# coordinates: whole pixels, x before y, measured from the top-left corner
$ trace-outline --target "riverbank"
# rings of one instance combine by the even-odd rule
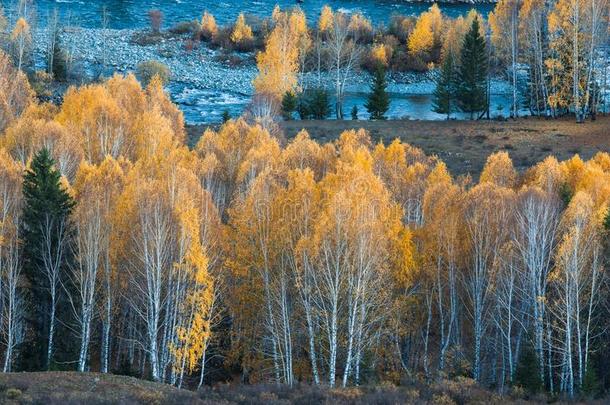
[[[157,60],[167,65],[172,73],[168,89],[174,102],[178,104],[185,114],[186,121],[193,124],[220,122],[222,113],[227,109],[232,116],[239,116],[248,104],[253,93],[252,81],[257,75],[254,53],[226,53],[221,50],[209,48],[204,41],[191,48],[188,35],[164,35],[151,42],[138,41],[145,31],[129,29],[106,29],[75,27],[66,27],[61,34],[61,46],[71,57],[83,81],[93,80],[101,76],[107,77],[116,72],[121,73],[133,72],[139,63],[148,60]],[[431,95],[434,89],[434,71],[424,73],[394,72],[388,76],[388,91],[394,100],[389,113],[389,118],[411,118],[442,119],[443,117],[431,112]],[[367,72],[359,71],[353,73],[346,90],[345,110],[349,112],[354,104],[360,107],[362,118],[366,118],[363,106],[366,94],[369,90],[370,76]],[[35,51],[39,69],[43,69],[48,34],[46,30],[38,30],[35,35]],[[505,108],[509,105],[504,96],[510,93],[510,87],[505,81],[493,80],[491,93],[502,96],[492,104]],[[311,85],[317,85],[318,79],[317,74],[309,73],[302,79]],[[324,73],[322,83],[323,87],[332,88],[332,78]]]

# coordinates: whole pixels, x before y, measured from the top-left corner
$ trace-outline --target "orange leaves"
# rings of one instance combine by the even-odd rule
[[[253,37],[252,30],[250,26],[246,24],[244,13],[240,13],[236,21],[231,34],[231,41],[236,44],[245,43],[243,42],[251,41]]]
[[[480,182],[483,183],[489,182],[501,187],[513,188],[516,184],[517,176],[516,170],[514,168],[511,160],[507,152],[498,152],[489,156],[480,177]]]
[[[69,89],[56,120],[64,126],[79,139],[86,158],[89,162],[100,163],[107,154],[115,158],[124,156],[134,160],[139,157],[165,152],[184,140],[184,123],[182,114],[168,98],[158,80],[153,79],[144,92],[133,76],[115,76],[102,85],[91,85]]]
[[[25,74],[14,67],[10,58],[4,51],[0,50],[0,135],[34,100],[34,93],[30,86]]]
[[[218,31],[218,27],[215,19],[213,15],[205,11],[202,17],[201,24],[201,32],[205,38],[212,39],[217,35]]]
[[[318,23],[318,30],[321,32],[327,32],[333,29],[334,21],[334,15],[332,10],[327,4],[322,8]]]
[[[282,12],[276,7],[273,18],[275,25],[266,41],[265,50],[257,55],[257,64],[260,74],[254,79],[253,84],[257,93],[271,95],[279,102],[286,92],[298,91],[297,74],[300,68],[299,63],[302,53],[306,52],[310,44],[309,35],[305,15],[298,9],[288,12]]]
[[[14,41],[18,40],[20,37],[24,37],[30,35],[30,27],[26,20],[22,17],[20,17],[15,24],[15,25],[12,32],[11,33],[11,39]]]

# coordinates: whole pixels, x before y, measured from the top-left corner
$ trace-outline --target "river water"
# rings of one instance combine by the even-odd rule
[[[188,20],[199,19],[204,10],[212,13],[220,25],[232,23],[240,11],[262,17],[268,17],[277,3],[281,8],[288,8],[296,5],[295,0],[259,0],[253,1],[206,0],[34,0],[39,28],[44,27],[47,17],[57,8],[65,25],[75,25],[87,28],[99,28],[101,24],[101,11],[104,6],[109,14],[109,29],[140,29],[148,26],[147,10],[160,9],[164,15],[164,28],[168,28],[177,23]],[[211,123],[220,121],[223,111],[228,110],[233,117],[241,114],[249,102],[251,95],[208,86],[197,86],[181,82],[179,77],[175,77],[168,87],[173,99],[183,110],[187,123]],[[325,3],[337,10],[348,13],[360,12],[369,18],[375,25],[388,23],[392,14],[417,15],[429,8],[431,3],[412,3],[394,0],[305,0],[299,5],[311,21],[315,21]],[[392,118],[425,119],[441,119],[445,117],[432,111],[432,85],[429,81],[412,85],[398,85],[390,87],[391,105],[388,116]],[[360,119],[368,117],[364,108],[367,88],[362,86],[355,86],[347,90],[344,110],[349,114],[353,105],[358,106]],[[493,8],[492,4],[441,4],[440,8],[445,15],[452,17],[467,14],[473,7],[486,16]],[[510,97],[505,90],[507,86],[498,86],[505,89],[491,95],[491,115],[509,115]],[[18,0],[0,0],[10,18]]]
[[[41,21],[54,9],[58,9],[62,16],[70,19],[72,24],[93,28],[100,26],[100,18],[102,7],[106,8],[110,17],[110,28],[134,28],[143,27],[148,24],[147,10],[160,9],[164,15],[164,25],[168,27],[180,21],[199,19],[204,11],[212,13],[220,24],[225,24],[234,20],[239,11],[268,18],[276,4],[285,9],[297,5],[295,0],[150,0],[35,0],[34,3]],[[413,3],[397,0],[304,0],[299,5],[304,11],[309,19],[315,20],[323,6],[327,4],[336,10],[347,12],[360,12],[372,20],[374,24],[387,23],[392,14],[417,15],[430,7],[430,3]],[[440,4],[443,14],[453,17],[464,14],[474,7],[485,16],[493,9],[493,4]],[[19,0],[0,0],[6,10],[12,10]]]

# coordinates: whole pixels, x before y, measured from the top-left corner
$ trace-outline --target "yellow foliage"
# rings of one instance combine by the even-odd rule
[[[365,17],[360,13],[354,13],[350,18],[348,26],[348,30],[358,37],[368,36],[372,34],[373,28],[371,22]]]
[[[480,183],[485,183],[487,182],[492,183],[500,187],[512,188],[516,186],[517,177],[517,173],[507,152],[496,152],[488,157],[480,177]]]
[[[297,76],[300,66],[299,62],[309,46],[310,42],[305,15],[298,9],[291,12],[282,12],[277,6],[274,12],[275,27],[267,39],[264,52],[260,52],[257,56],[257,64],[260,74],[254,79],[253,84],[258,93],[272,96],[279,102],[286,92],[299,92]]]
[[[13,66],[11,58],[0,48],[0,135],[34,100],[35,93],[31,88],[25,74]]]
[[[26,20],[22,17],[20,17],[16,22],[12,32],[11,35],[11,39],[14,41],[18,40],[22,38],[26,38],[29,37],[30,33],[30,27]]]
[[[249,41],[253,40],[253,35],[252,30],[250,26],[246,24],[244,13],[240,13],[236,21],[231,34],[231,41],[236,44],[240,44]]]
[[[216,21],[213,15],[205,11],[202,17],[201,24],[200,28],[203,35],[208,38],[212,38],[216,36],[218,32],[218,29]]]
[[[332,10],[327,4],[322,8],[318,23],[318,30],[321,32],[327,32],[332,30],[334,25],[334,15]]]
[[[371,48],[370,55],[371,59],[375,62],[387,67],[391,56],[391,49],[387,46],[383,44],[376,44]]]
[[[435,39],[435,35],[433,29],[433,24],[439,25],[438,18],[440,18],[440,14],[436,15],[436,11],[429,11],[421,14],[418,18],[414,29],[408,39],[408,47],[410,54],[417,55],[428,52],[432,49]],[[442,17],[440,23],[442,25]]]

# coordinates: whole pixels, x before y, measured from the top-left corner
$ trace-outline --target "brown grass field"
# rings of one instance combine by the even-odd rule
[[[135,378],[108,374],[67,372],[37,372],[33,373],[0,373],[0,404],[33,404],[56,405],[85,404],[89,405],[104,404],[184,404],[202,403],[197,393],[186,390],[181,390],[169,385],[156,383]]]
[[[0,404],[32,404],[55,405],[139,404],[156,405],[167,404],[186,405],[190,404],[217,405],[278,405],[301,404],[360,405],[408,404],[421,405],[455,405],[470,404],[517,405],[554,403],[558,405],[585,404],[599,405],[608,403],[607,399],[566,401],[556,397],[549,397],[541,394],[528,397],[521,391],[510,392],[502,397],[497,392],[483,389],[468,378],[458,377],[454,380],[442,380],[426,382],[415,379],[404,381],[400,386],[378,385],[332,389],[301,384],[290,387],[286,385],[266,384],[243,385],[239,384],[220,384],[213,387],[206,386],[197,392],[130,377],[108,374],[68,372],[36,372],[32,373],[0,373]]]
[[[504,121],[433,121],[399,120],[377,121],[328,120],[320,121],[313,120],[280,122],[281,127],[287,139],[291,139],[302,129],[307,130],[311,137],[321,143],[335,140],[344,130],[364,128],[368,131],[374,142],[382,141],[387,144],[398,138],[405,142],[422,149],[426,154],[438,156],[445,162],[454,175],[470,174],[474,177],[478,177],[490,153],[503,150],[509,153],[517,169],[523,171],[552,154],[561,161],[570,158],[577,153],[584,159],[588,159],[600,151],[610,152],[610,116],[601,116],[595,121],[588,121],[583,124],[578,124],[570,117],[555,119],[534,118],[530,117]],[[186,126],[191,147],[195,144],[205,129],[202,125]]]
[[[549,119],[530,118],[502,121],[405,121],[398,120],[378,121],[291,121],[282,123],[286,137],[291,138],[302,129],[306,129],[312,138],[322,142],[334,140],[343,131],[354,128],[365,128],[375,142],[382,141],[387,144],[396,138],[422,149],[429,155],[436,155],[446,163],[454,175],[471,173],[476,178],[483,167],[488,155],[494,152],[503,150],[509,152],[517,169],[524,170],[552,154],[560,160],[569,158],[578,153],[583,159],[587,159],[600,151],[610,152],[610,115],[582,124],[575,123],[573,118]]]

